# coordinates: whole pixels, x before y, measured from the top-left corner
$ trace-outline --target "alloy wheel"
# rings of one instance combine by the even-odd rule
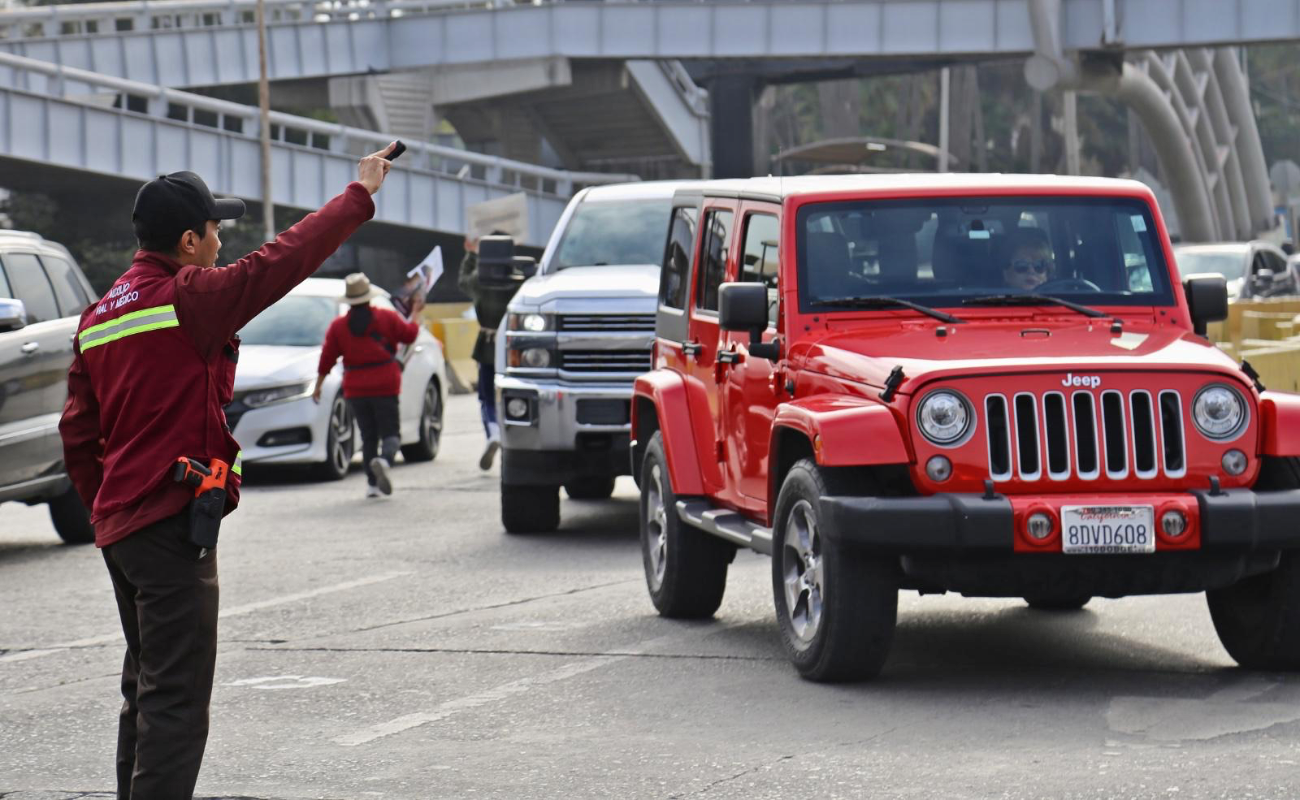
[[[353,431],[354,427],[351,413],[345,400],[340,396],[335,399],[331,412],[330,423],[330,431],[333,444],[329,457],[335,470],[341,474],[346,474],[350,465],[354,450]]]
[[[645,543],[650,561],[650,581],[652,590],[657,591],[663,584],[666,566],[668,545],[667,521],[667,512],[664,501],[661,467],[658,463],[652,465],[649,484],[646,489],[645,511],[646,519],[646,539]]]
[[[809,502],[801,499],[791,509],[787,522],[782,551],[782,571],[785,593],[787,618],[794,633],[801,643],[808,644],[816,637],[821,625],[824,599],[824,568],[821,542],[814,510]]]

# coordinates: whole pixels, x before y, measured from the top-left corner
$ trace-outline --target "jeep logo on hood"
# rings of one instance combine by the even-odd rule
[[[1100,386],[1101,382],[1100,376],[1081,376],[1068,373],[1062,381],[1063,387],[1083,387],[1096,388]]]

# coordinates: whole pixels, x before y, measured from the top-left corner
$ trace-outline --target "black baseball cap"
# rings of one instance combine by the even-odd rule
[[[203,180],[194,172],[183,171],[161,176],[143,185],[137,195],[132,214],[138,230],[143,227],[153,234],[170,238],[173,233],[177,239],[187,230],[196,229],[201,231],[208,220],[231,220],[240,218],[245,213],[245,203],[240,199],[214,197]]]

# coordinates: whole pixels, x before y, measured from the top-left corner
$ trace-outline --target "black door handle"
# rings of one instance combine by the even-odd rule
[[[682,342],[682,350],[686,357],[696,357],[703,351],[703,343],[692,341]]]
[[[729,350],[720,350],[717,355],[716,359],[718,363],[729,364],[733,364],[739,362],[740,359],[738,351],[727,349]]]

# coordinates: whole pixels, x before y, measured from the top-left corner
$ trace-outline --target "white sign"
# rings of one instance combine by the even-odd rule
[[[528,242],[529,234],[527,197],[525,193],[521,192],[469,206],[467,210],[467,235],[474,240],[499,231],[514,238],[517,243]]]

